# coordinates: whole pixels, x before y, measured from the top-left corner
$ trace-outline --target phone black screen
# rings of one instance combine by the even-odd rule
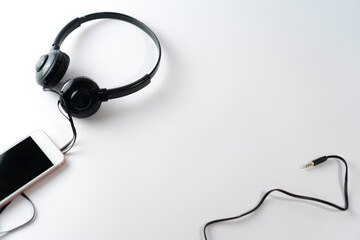
[[[1,201],[32,180],[42,173],[54,165],[34,141],[30,136],[24,140],[13,147],[7,151],[0,155],[0,201]]]

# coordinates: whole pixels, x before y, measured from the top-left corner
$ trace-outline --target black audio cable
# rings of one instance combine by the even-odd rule
[[[76,141],[77,137],[77,132],[71,115],[67,109],[66,103],[62,98],[61,94],[56,91],[52,89],[46,88],[42,89],[45,91],[49,91],[55,93],[59,95],[60,99],[57,104],[58,108],[61,113],[70,123],[73,135],[72,139],[61,148],[60,147],[60,151],[64,154],[66,154],[74,145]],[[24,223],[16,227],[9,230],[0,232],[0,238],[8,234],[9,233],[19,229],[23,227],[31,222],[35,219],[36,215],[36,210],[35,206],[28,196],[24,193],[20,193],[25,199],[29,201],[33,209],[33,213],[30,219],[28,220]],[[5,208],[12,202],[10,202],[4,206],[0,209],[0,215],[5,209]],[[61,104],[62,108],[59,108]]]
[[[44,91],[47,91],[52,92],[58,95],[60,98],[57,104],[59,110],[64,117],[69,121],[73,134],[73,136],[71,140],[61,148],[59,149],[64,153],[62,154],[66,154],[74,145],[76,141],[77,137],[77,132],[74,124],[73,119],[67,108],[66,101],[65,101],[60,93],[52,89],[48,88],[43,88]]]
[[[18,226],[6,231],[0,232],[0,238],[3,237],[9,233],[19,229],[23,227],[31,222],[35,219],[36,215],[36,211],[35,206],[28,196],[27,196],[23,193],[20,194],[31,204],[31,205],[33,209],[33,213],[30,219],[28,220],[24,223]],[[1,213],[11,202],[9,203],[0,209],[0,215]]]
[[[222,222],[233,221],[231,220],[236,220],[252,213],[258,209],[263,203],[268,196],[273,192],[279,192],[289,196],[295,198],[321,203],[337,209],[341,211],[345,211],[349,208],[348,189],[348,167],[346,161],[342,157],[335,155],[331,155],[329,156],[324,156],[317,159],[307,164],[302,167],[303,169],[315,166],[328,160],[329,159],[335,159],[340,161],[344,164],[345,168],[344,185],[344,201],[345,203],[343,207],[328,201],[317,198],[295,194],[281,189],[274,189],[270,190],[264,194],[257,205],[252,209],[244,213],[237,216],[219,219],[211,221],[205,224],[203,230],[203,235],[205,240],[207,240],[207,228],[211,225]]]

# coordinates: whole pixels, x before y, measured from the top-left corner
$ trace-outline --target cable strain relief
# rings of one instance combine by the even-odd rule
[[[321,163],[326,161],[328,158],[327,156],[323,156],[321,157],[316,159],[312,161],[314,164],[315,165],[317,165]]]

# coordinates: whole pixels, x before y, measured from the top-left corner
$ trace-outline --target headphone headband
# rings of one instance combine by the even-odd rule
[[[109,89],[101,88],[91,79],[84,77],[78,77],[70,79],[64,83],[59,94],[61,97],[61,104],[66,111],[74,117],[85,118],[94,114],[100,107],[102,102],[112,99],[122,97],[136,92],[148,85],[151,79],[158,70],[161,57],[161,48],[160,43],[156,36],[148,26],[134,18],[120,13],[110,12],[99,12],[90,14],[79,18],[75,18],[63,27],[56,37],[52,45],[50,52],[40,57],[35,67],[36,73],[36,82],[45,89],[51,89],[59,84],[67,71],[70,61],[70,57],[65,53],[60,50],[61,45],[66,38],[70,34],[84,23],[90,21],[98,19],[112,19],[124,21],[136,26],[146,33],[154,42],[158,50],[158,57],[155,65],[151,71],[140,78],[129,84],[120,87]]]
[[[103,101],[107,101],[108,99],[112,99],[121,97],[126,96],[133,93],[138,91],[143,88],[149,84],[151,79],[155,74],[158,70],[161,57],[161,48],[159,40],[150,28],[140,21],[134,18],[124,14],[113,12],[99,12],[95,13],[89,14],[79,18],[76,18],[71,21],[64,27],[62,29],[56,37],[52,45],[52,50],[59,50],[61,45],[68,35],[84,23],[90,21],[100,19],[112,19],[124,21],[136,26],[142,30],[152,39],[156,46],[158,50],[158,58],[156,64],[150,73],[146,74],[139,79],[127,85],[121,87],[109,89],[102,89],[99,92],[99,98]]]

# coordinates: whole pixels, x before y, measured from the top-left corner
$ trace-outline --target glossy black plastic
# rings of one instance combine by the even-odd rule
[[[61,80],[65,74],[67,69],[69,65],[70,59],[68,55],[64,53],[59,50],[52,50],[47,54],[41,56],[37,63],[35,67],[36,73],[36,80],[38,84],[46,88],[52,88],[56,86]]]
[[[113,12],[99,12],[95,13],[89,14],[79,18],[76,18],[71,21],[65,26],[63,28],[56,37],[52,45],[52,49],[56,50],[60,49],[61,45],[68,35],[83,24],[89,21],[100,19],[112,19],[119,20],[127,22],[136,26],[142,30],[152,39],[156,46],[158,50],[158,58],[156,63],[154,67],[151,72],[145,75],[141,78],[125,86],[120,87],[107,90],[108,94],[108,99],[111,99],[120,97],[125,96],[140,90],[149,84],[151,79],[156,73],[159,67],[160,62],[161,58],[161,46],[159,41],[157,37],[151,29],[146,25],[140,21],[130,16],[124,14]]]
[[[70,59],[68,55],[60,51],[61,45],[69,34],[86,22],[98,19],[113,19],[127,22],[136,26],[145,32],[154,42],[158,50],[158,58],[154,67],[149,73],[127,85],[109,89],[100,89],[97,84],[89,79],[82,77],[70,80],[64,84],[62,91],[63,96],[62,103],[65,107],[65,100],[68,109],[72,116],[82,118],[90,116],[96,112],[100,106],[102,101],[122,97],[137,92],[149,84],[151,79],[158,70],[161,57],[161,48],[159,40],[149,27],[140,21],[132,17],[120,13],[110,12],[98,12],[74,19],[67,24],[59,33],[56,37],[52,45],[51,51],[47,54],[42,56],[36,64],[36,79],[38,84],[46,88],[54,88],[61,80],[64,76],[69,65]]]
[[[65,83],[61,91],[62,101],[61,103],[63,107],[67,109],[72,116],[79,118],[85,118],[90,116],[97,112],[101,105],[101,101],[99,98],[99,93],[100,89],[98,85],[93,81],[85,77],[79,77],[77,78],[71,79]]]

